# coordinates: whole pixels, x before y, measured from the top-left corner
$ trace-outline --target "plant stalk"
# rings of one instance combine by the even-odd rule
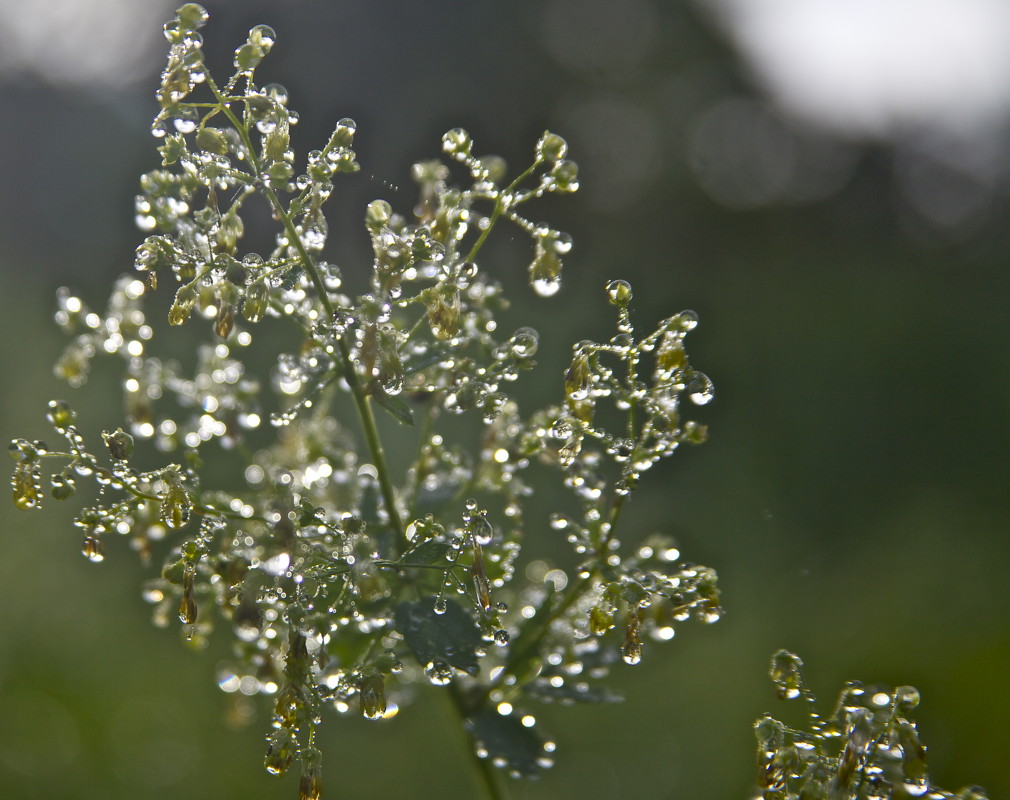
[[[405,529],[397,508],[395,492],[390,477],[369,397],[359,378],[345,338],[339,335],[337,342],[344,369],[344,375],[352,394],[378,478],[389,521],[397,535],[395,555],[398,557],[402,549]],[[300,260],[311,279],[327,317],[333,319],[335,311],[315,261],[308,252],[288,212],[283,206],[274,189],[264,184],[264,192],[275,214],[283,226],[288,239],[297,252]],[[216,85],[210,82],[210,86],[219,102],[221,109],[238,132],[249,154],[250,163],[258,179],[262,181],[263,169],[254,149],[246,128],[233,113]]]
[[[476,781],[479,785],[486,800],[508,800],[510,794],[503,784],[495,767],[488,758],[479,758],[466,731],[466,722],[468,715],[465,699],[455,684],[450,684],[444,693],[450,701],[456,728],[461,731],[463,738],[462,743],[469,755]]]

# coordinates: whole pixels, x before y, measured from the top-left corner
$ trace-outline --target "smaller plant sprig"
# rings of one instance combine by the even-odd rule
[[[644,472],[684,444],[705,441],[705,426],[684,418],[682,397],[700,406],[712,399],[712,381],[689,365],[683,342],[698,320],[686,310],[639,338],[630,319],[631,286],[617,279],[605,291],[617,314],[617,333],[606,342],[579,342],[560,385],[562,402],[524,415],[509,387],[534,367],[541,337],[530,326],[503,333],[498,321],[509,302],[480,259],[496,224],[506,220],[532,237],[529,285],[538,297],[557,293],[571,237],[519,212],[537,197],[576,191],[579,174],[563,138],[547,131],[535,145],[533,163],[510,181],[501,158],[478,155],[470,134],[454,128],[441,141],[448,161],[421,161],[410,171],[420,195],[411,215],[401,216],[382,198],[366,206],[364,224],[374,255],[359,295],[350,294],[340,269],[321,258],[331,229],[323,210],[339,174],[357,171],[353,120],[341,119],[326,144],[299,163],[289,141],[298,118],[282,85],[255,83],[256,71],[277,40],[274,30],[259,24],[234,54],[235,74],[219,85],[205,69],[200,31],[209,15],[190,2],[164,27],[170,49],[153,126],[163,165],[143,176],[135,204],[137,225],[149,235],[137,249],[134,274],[120,277],[102,314],[64,288],[58,294],[57,324],[72,338],[55,369],[73,388],[86,385],[94,358],[110,355],[123,363],[124,425],[103,435],[105,455],[88,444],[69,403],[52,401],[47,419],[66,447],[12,441],[14,503],[24,511],[42,508],[43,465],[49,466],[52,497],[67,500],[85,480],[98,498],[76,516],[87,558],[100,562],[110,539],[126,538],[146,561],[157,551],[165,566],[143,586],[159,627],[179,620],[185,642],[200,648],[216,625],[231,630],[234,656],[219,672],[220,688],[235,696],[267,696],[272,710],[264,764],[275,775],[299,762],[301,800],[321,797],[322,759],[317,731],[325,711],[389,720],[425,686],[441,687],[472,742],[476,773],[488,797],[505,796],[494,767],[521,778],[551,766],[556,745],[540,732],[531,707],[542,703],[609,702],[620,698],[601,683],[613,663],[638,664],[647,640],[667,641],[688,618],[711,623],[721,615],[715,571],[684,561],[670,540],[658,534],[624,547],[617,535],[622,508]],[[580,511],[527,522],[526,503],[553,470]],[[574,551],[568,564],[521,557],[528,537],[565,537]],[[206,336],[187,362],[157,355],[181,325],[193,329],[202,319]],[[241,249],[259,204],[277,224],[264,254]],[[218,447],[242,459],[240,488],[206,462],[221,457]],[[451,185],[453,165],[469,177],[465,189]],[[168,329],[150,323],[152,310],[167,317]],[[479,431],[458,422],[476,414]]]
[[[763,800],[898,800],[902,798],[927,798],[931,800],[988,800],[984,790],[974,785],[953,793],[934,786],[929,778],[925,749],[911,715],[920,703],[920,694],[913,686],[899,686],[893,689],[871,688],[853,680],[844,686],[833,711],[826,718],[815,711],[816,699],[803,679],[801,658],[782,649],[772,659],[770,674],[781,699],[798,699],[807,704],[810,723],[808,732],[794,729],[766,714],[756,722],[759,793],[754,796]]]

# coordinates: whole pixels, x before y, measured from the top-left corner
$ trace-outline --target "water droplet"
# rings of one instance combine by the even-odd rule
[[[803,662],[797,655],[785,650],[779,650],[773,657],[771,666],[770,675],[773,681],[777,684],[779,696],[784,699],[794,699],[800,696],[803,687],[801,670]]]
[[[458,160],[466,160],[470,155],[473,143],[471,136],[467,131],[461,128],[454,128],[443,135],[443,149],[445,153]]]
[[[61,431],[69,427],[76,421],[76,413],[67,402],[57,400],[49,401],[49,410],[47,414],[48,421],[57,429]]]
[[[82,552],[84,556],[94,563],[98,563],[104,560],[104,554],[101,540],[93,536],[86,536],[83,543]]]
[[[442,597],[438,597],[435,601],[433,607],[434,613],[438,615],[442,615],[446,613],[447,609],[447,605],[446,600]]]
[[[636,665],[640,663],[642,658],[642,646],[640,642],[636,641],[626,643],[622,649],[622,658],[624,662],[630,665]]]
[[[16,507],[21,510],[33,510],[41,508],[41,494],[39,470],[38,465],[32,462],[17,463],[12,480],[13,501]]]
[[[20,464],[32,463],[36,461],[39,454],[35,445],[22,438],[11,440],[9,447],[9,456],[16,462]]]
[[[525,358],[533,356],[537,352],[538,346],[538,335],[536,331],[531,328],[520,328],[513,336],[510,341],[510,344],[513,355],[519,358]]]
[[[270,50],[276,41],[276,34],[273,28],[264,24],[253,26],[249,33],[249,41],[263,49],[265,53]]]
[[[686,389],[689,395],[689,399],[697,405],[705,405],[712,401],[714,397],[714,385],[705,373],[695,372],[687,383]]]
[[[581,352],[576,354],[565,374],[565,391],[572,400],[579,401],[588,399],[593,382],[593,376],[591,371],[588,357]]]
[[[534,278],[531,284],[535,292],[542,297],[550,297],[557,294],[561,287],[561,279],[557,276],[546,276]]]
[[[271,774],[280,775],[286,772],[293,760],[297,744],[290,729],[282,727],[270,733],[267,738],[267,750],[264,761],[265,769]]]
[[[475,526],[473,533],[474,539],[480,546],[489,546],[492,542],[494,530],[492,524],[487,520],[486,516],[482,515]]]
[[[613,612],[604,606],[594,606],[590,611],[589,619],[591,632],[597,636],[601,636],[610,630],[614,627],[614,621]]]
[[[622,649],[622,658],[628,665],[636,665],[641,662],[642,656],[642,643],[639,636],[640,623],[639,608],[635,607],[629,616],[625,634],[625,640]]]
[[[185,107],[180,109],[177,115],[173,120],[173,127],[180,133],[185,134],[189,134],[195,131],[198,123],[198,115],[195,108]]]
[[[910,710],[915,708],[919,705],[920,699],[920,692],[913,686],[904,685],[898,686],[895,690],[895,703],[904,710]]]
[[[572,437],[574,432],[572,423],[570,419],[563,417],[556,420],[553,425],[550,432],[552,437],[559,440],[566,440]]]
[[[198,616],[198,608],[192,586],[187,586],[184,591],[178,610],[178,614],[180,621],[187,625],[194,625]]]
[[[425,674],[430,682],[434,685],[443,686],[451,682],[453,672],[452,667],[443,662],[438,661],[428,662],[425,668]]]
[[[308,748],[301,753],[302,769],[299,784],[299,800],[319,800],[322,796],[321,765],[321,754],[315,748]]]
[[[692,330],[697,327],[699,320],[697,313],[692,310],[684,310],[674,318],[680,330],[687,332]]]
[[[632,290],[630,285],[627,281],[621,280],[613,280],[607,286],[607,293],[610,302],[619,307],[624,308],[628,306],[633,296]]]
[[[113,460],[118,461],[124,461],[130,458],[133,452],[134,446],[134,438],[120,427],[114,432],[103,431],[102,436]]]
[[[360,709],[364,718],[371,720],[381,719],[385,715],[387,708],[387,703],[384,690],[384,682],[381,675],[373,674],[364,680],[359,690]]]
[[[66,471],[62,473],[53,474],[51,477],[51,493],[54,498],[61,500],[71,497],[76,491],[76,485],[70,473]]]
[[[560,160],[564,159],[568,151],[568,145],[563,137],[546,130],[537,143],[536,148],[536,157],[538,161],[543,161],[553,164]]]
[[[333,133],[327,146],[328,150],[332,148],[345,148],[351,146],[356,130],[356,124],[354,120],[349,118],[343,118],[337,122]]]
[[[288,101],[288,91],[284,86],[278,83],[270,83],[262,87],[262,93],[274,100],[277,104],[286,105]]]
[[[160,515],[162,520],[169,528],[176,529],[184,527],[188,522],[192,506],[192,502],[187,492],[181,485],[176,484],[169,487],[161,500]]]

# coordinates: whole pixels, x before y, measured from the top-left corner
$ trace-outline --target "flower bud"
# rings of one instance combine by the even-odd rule
[[[168,320],[171,325],[181,325],[189,318],[192,310],[195,305],[198,298],[198,292],[197,288],[193,283],[182,285],[177,291],[174,302],[170,308],[168,314]]]
[[[536,145],[536,155],[537,161],[543,161],[554,164],[564,158],[567,154],[568,148],[567,142],[560,136],[549,131],[545,131]]]
[[[182,528],[188,522],[192,506],[192,502],[185,488],[177,483],[170,486],[161,499],[160,515],[163,521],[169,528],[176,529]]]
[[[361,712],[364,717],[371,720],[381,719],[386,712],[387,703],[384,691],[384,680],[380,674],[372,673],[362,681],[359,691],[359,697]]]
[[[196,144],[202,150],[217,155],[225,155],[228,151],[228,141],[219,129],[211,127],[204,127],[197,132],[196,139]]]
[[[12,480],[12,489],[14,505],[21,510],[33,510],[41,508],[41,495],[39,471],[38,465],[33,462],[17,463]]]
[[[265,279],[260,278],[253,281],[246,286],[243,300],[242,313],[246,320],[254,324],[260,321],[264,315],[268,304],[268,287]]]
[[[301,754],[302,764],[302,772],[299,785],[299,800],[319,800],[322,795],[321,766],[321,756],[318,750],[312,748],[305,751]]]
[[[58,430],[66,429],[76,421],[76,413],[66,401],[53,400],[49,402],[49,409],[47,416],[50,423]]]
[[[452,287],[445,286],[425,292],[424,296],[428,311],[428,319],[433,333],[438,339],[451,339],[459,333],[461,310],[459,292]]]
[[[457,160],[464,161],[470,156],[472,148],[473,142],[469,133],[461,128],[454,128],[443,135],[443,149],[446,154]]]
[[[273,731],[267,738],[267,749],[264,761],[264,765],[267,772],[276,775],[284,774],[292,763],[297,743],[290,729],[282,727]]]
[[[550,174],[552,180],[550,187],[553,191],[564,192],[562,193],[575,192],[579,188],[577,164],[573,161],[567,160],[561,160],[556,163]]]
[[[134,438],[120,427],[115,432],[111,433],[103,431],[102,436],[113,460],[118,461],[124,461],[130,458],[133,452],[134,446]]]
[[[589,395],[592,384],[592,377],[588,357],[582,353],[578,353],[574,358],[565,375],[565,391],[569,398],[575,401],[585,400]]]

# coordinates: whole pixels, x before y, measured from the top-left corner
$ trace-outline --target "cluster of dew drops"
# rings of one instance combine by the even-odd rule
[[[42,465],[63,462],[50,476],[52,498],[68,500],[82,477],[95,482],[98,500],[77,515],[88,559],[101,561],[109,537],[125,536],[144,559],[167,549],[164,570],[143,588],[159,626],[179,619],[186,642],[202,647],[219,617],[235,633],[234,656],[219,671],[219,684],[241,710],[258,694],[274,702],[265,766],[275,775],[300,762],[302,798],[321,796],[321,756],[314,736],[324,707],[374,720],[391,719],[422,683],[454,686],[478,756],[521,776],[553,764],[554,743],[538,734],[529,703],[601,702],[617,698],[600,685],[614,659],[637,665],[647,637],[666,642],[687,618],[712,623],[722,615],[715,571],[683,561],[670,541],[657,534],[625,556],[614,532],[621,507],[646,470],[681,446],[705,441],[705,426],[686,418],[681,397],[703,406],[713,398],[712,382],[688,362],[683,342],[698,318],[685,310],[640,336],[630,320],[631,287],[620,279],[607,284],[606,297],[617,312],[617,333],[606,342],[578,342],[562,380],[563,402],[523,417],[507,388],[535,366],[540,336],[528,326],[502,336],[495,315],[508,301],[477,261],[487,236],[500,220],[519,227],[533,240],[528,284],[542,298],[557,294],[571,237],[519,213],[528,200],[578,189],[578,169],[563,138],[548,131],[536,142],[533,164],[506,185],[506,164],[495,156],[478,156],[469,133],[455,128],[443,136],[442,153],[472,180],[465,190],[453,189],[449,164],[422,161],[411,172],[421,194],[410,222],[382,199],[368,205],[363,220],[375,254],[368,289],[357,298],[347,295],[340,269],[320,258],[329,232],[323,208],[338,173],[356,171],[353,120],[340,119],[324,148],[310,152],[299,172],[289,133],[298,120],[280,84],[255,85],[255,71],[277,40],[269,26],[255,26],[234,55],[235,74],[219,88],[205,68],[199,30],[209,18],[204,8],[188,2],[164,29],[170,48],[152,131],[161,143],[162,167],[145,174],[135,203],[138,225],[148,236],[137,250],[137,272],[116,282],[104,315],[67,290],[59,291],[56,322],[72,338],[55,369],[73,388],[86,384],[94,358],[113,355],[124,363],[125,428],[103,432],[104,455],[87,443],[69,403],[52,401],[48,420],[66,445],[57,450],[20,438],[11,443],[14,503],[26,511],[43,505]],[[522,509],[545,468],[559,470],[579,512],[552,515],[543,532],[567,537],[578,563],[569,571],[540,560],[517,567],[528,522]],[[413,462],[396,484],[374,441],[367,450],[334,408],[355,409],[368,429],[372,407],[412,430]],[[192,365],[155,356],[150,310],[167,291],[170,326],[208,324],[214,337],[195,348]],[[239,253],[245,200],[255,194],[267,199],[280,226],[271,253]],[[245,457],[245,490],[226,492],[204,485],[201,450],[212,441]],[[276,356],[265,378],[251,329],[261,323],[287,326],[301,344]],[[484,422],[479,444],[469,449],[438,428],[440,421],[473,412]],[[143,470],[136,464],[159,453],[178,453],[181,461]],[[190,102],[196,90],[208,91],[215,102]],[[626,421],[614,430],[611,410]]]
[[[892,800],[896,798],[924,798],[928,800],[988,800],[984,789],[972,785],[953,793],[933,786],[928,773],[927,752],[911,715],[921,702],[917,688],[905,685],[890,689],[868,687],[857,681],[846,682],[830,715],[822,716],[815,709],[816,699],[804,681],[801,658],[782,649],[772,659],[770,673],[780,699],[804,701],[808,711],[809,730],[794,729],[767,714],[755,723],[758,768],[756,800]]]

